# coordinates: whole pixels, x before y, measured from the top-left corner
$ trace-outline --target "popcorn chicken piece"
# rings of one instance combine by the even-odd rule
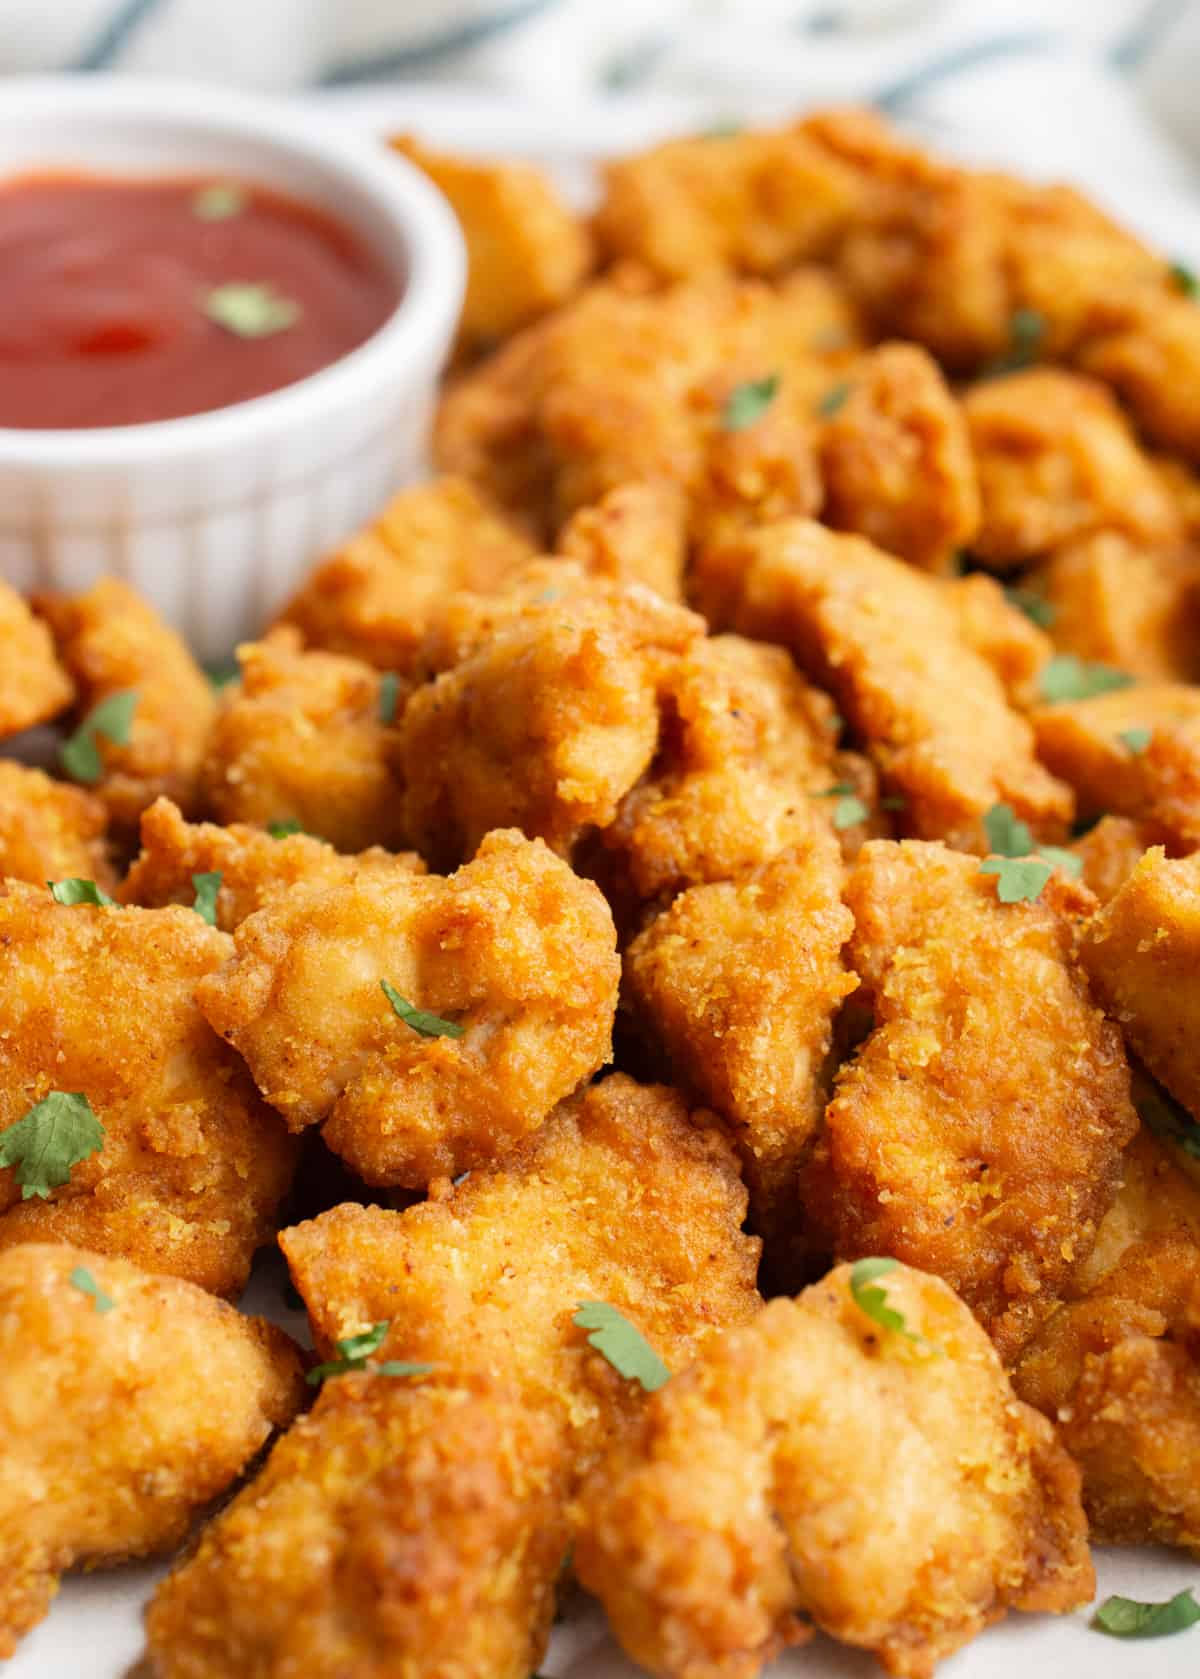
[[[23,1199],[13,1168],[0,1168],[0,1250],[28,1241],[70,1241],[133,1260],[149,1271],[177,1276],[219,1294],[236,1295],[244,1285],[253,1253],[273,1233],[273,1217],[290,1184],[295,1151],[276,1116],[264,1107],[233,1053],[214,1037],[192,999],[198,983],[231,953],[231,940],[188,909],[117,909],[58,905],[45,891],[10,881],[0,895],[0,1134],[53,1091],[85,1094],[104,1131],[102,1150],[72,1166],[69,1181],[44,1198]]]
[[[193,907],[196,891],[194,875],[216,873],[221,877],[216,897],[216,926],[231,934],[249,915],[300,888],[307,891],[348,883],[365,875],[390,877],[398,866],[422,875],[426,866],[415,853],[392,853],[377,847],[350,857],[335,851],[328,843],[297,832],[277,838],[263,829],[237,824],[227,828],[206,824],[189,824],[169,801],[161,798],[143,814],[141,825],[142,849],[117,893],[121,903],[158,907],[173,903]]]
[[[261,642],[244,644],[238,651],[242,679],[224,690],[202,763],[200,782],[203,804],[222,823],[299,822],[303,829],[350,853],[378,844],[398,848],[404,839],[402,784],[393,770],[394,721],[381,716],[381,677],[355,658],[302,649],[295,630],[277,629]]]
[[[1200,310],[1190,298],[1178,296],[1170,290],[1165,268],[1160,268],[1158,282],[1132,284],[1110,300],[1106,330],[1099,330],[1082,345],[1078,360],[1082,370],[1108,383],[1131,411],[1140,429],[1156,444],[1179,453],[1192,462],[1200,460],[1200,401],[1196,394],[1200,373]]]
[[[1008,704],[996,674],[963,637],[955,604],[943,584],[886,555],[861,538],[834,534],[811,521],[787,520],[703,552],[693,584],[697,602],[713,625],[786,644],[803,670],[831,690],[854,730],[863,738],[887,788],[906,798],[905,824],[918,836],[943,839],[962,849],[988,850],[982,818],[995,802],[1008,802],[1042,839],[1061,837],[1073,811],[1070,792],[1034,759],[1032,729]]]
[[[493,512],[464,478],[444,477],[400,491],[372,523],[316,566],[278,620],[299,630],[308,646],[344,654],[407,678],[434,608],[450,591],[467,588],[481,592],[499,591],[532,556],[533,546]]]
[[[546,175],[529,165],[478,160],[428,148],[410,134],[391,139],[390,145],[422,170],[448,199],[461,225],[467,248],[468,264],[467,289],[458,335],[459,348],[469,354],[485,348],[565,301],[580,286],[593,264],[592,243],[585,225],[566,205]]]
[[[0,1658],[12,1655],[20,1638],[46,1615],[63,1571],[79,1564],[104,1566],[171,1549],[184,1538],[193,1515],[235,1480],[275,1428],[286,1426],[299,1409],[304,1390],[297,1351],[284,1333],[261,1319],[248,1319],[188,1283],[147,1274],[128,1262],[64,1244],[29,1243],[0,1253],[0,1422],[6,1445],[0,1464]]]
[[[841,1071],[801,1193],[815,1234],[826,1234],[838,1259],[885,1253],[944,1277],[980,1318],[1006,1358],[1012,1356],[1068,1289],[1088,1254],[1120,1180],[1120,1152],[1138,1127],[1119,1033],[1092,1002],[1074,960],[1077,918],[1092,900],[1060,875],[1035,903],[1001,904],[976,860],[931,843],[875,841],[866,845],[850,874],[845,898],[857,921],[848,959],[862,981],[861,1001],[873,1009],[874,1030]]]
[[[1163,1123],[1156,1116],[1161,1113],[1168,1124],[1173,1117],[1168,1099],[1145,1073],[1134,1067],[1132,1083],[1134,1102],[1143,1118],[1141,1126],[1123,1154],[1121,1183],[1115,1200],[1100,1225],[1094,1249],[1076,1277],[1076,1295],[1086,1298],[1135,1245],[1169,1237],[1200,1245],[1200,1181],[1183,1167],[1189,1157],[1148,1128],[1146,1115],[1156,1124]]]
[[[56,660],[53,639],[47,626],[35,617],[17,591],[0,579],[0,737],[11,735],[54,717],[71,703],[75,690],[66,672]]]
[[[579,879],[541,844],[512,831],[489,834],[475,858],[450,878],[417,875],[399,863],[392,872],[366,871],[339,885],[278,898],[238,927],[233,960],[197,988],[197,1001],[214,1028],[244,1056],[259,1087],[295,1131],[323,1121],[325,1142],[369,1182],[423,1188],[435,1177],[477,1167],[538,1128],[555,1104],[593,1074],[609,1057],[619,975],[612,919],[596,886]],[[385,980],[406,1002],[463,1030],[430,1037],[398,1016],[381,986]]]
[[[959,578],[947,578],[943,595],[956,614],[958,629],[963,641],[990,665],[1003,686],[1010,704],[1020,710],[1027,710],[1041,699],[1037,680],[1043,667],[1054,656],[1055,644],[1019,607],[1011,602],[995,579],[979,571]]]
[[[945,573],[952,568],[957,551],[974,540],[979,524],[981,502],[964,416],[935,362],[923,350],[908,344],[887,344],[864,355],[850,371],[845,397],[825,422],[819,448],[825,495],[821,518],[831,526],[863,535],[881,548],[927,571]]]
[[[216,707],[211,685],[180,637],[125,583],[106,577],[82,595],[39,595],[36,604],[51,625],[60,657],[76,687],[81,720],[100,702],[119,692],[135,691],[138,696],[127,744],[116,744],[101,736],[95,742],[104,769],[95,789],[116,828],[135,831],[140,812],[161,795],[169,796],[187,812],[195,809],[199,766]]]
[[[751,1325],[710,1339],[693,1366],[653,1395],[636,1423],[613,1444],[586,1484],[574,1511],[576,1569],[583,1583],[601,1598],[617,1636],[638,1665],[666,1679],[752,1679],[780,1650],[808,1639],[807,1615],[835,1639],[873,1651],[889,1673],[917,1679],[1009,1610],[1065,1612],[1089,1601],[1095,1587],[1076,1471],[1045,1420],[1015,1399],[996,1354],[962,1302],[939,1279],[899,1267],[886,1278],[886,1301],[921,1343],[878,1325],[855,1300],[851,1267],[840,1267],[795,1300],[775,1299]]]
[[[621,582],[639,582],[671,601],[682,602],[684,573],[687,559],[687,504],[678,486],[666,480],[620,485],[593,505],[580,508],[565,524],[558,537],[558,550],[564,558],[579,564],[590,575]]]
[[[1037,368],[974,384],[962,401],[982,494],[982,522],[972,543],[973,552],[996,570],[1006,571],[1101,531],[1114,531],[1147,548],[1176,542],[1181,534],[1175,508],[1152,463],[1135,442],[1132,431],[1110,393],[1097,382],[1059,369]]]
[[[49,880],[76,877],[94,879],[101,888],[111,890],[115,882],[106,844],[107,813],[101,801],[86,791],[51,779],[39,770],[0,759],[0,878],[9,877],[42,885]]]
[[[1069,848],[1082,860],[1081,880],[1102,904],[1109,902],[1132,872],[1148,848],[1164,844],[1164,834],[1155,824],[1126,817],[1105,815]]]

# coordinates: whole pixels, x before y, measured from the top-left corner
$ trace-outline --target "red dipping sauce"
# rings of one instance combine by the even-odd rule
[[[132,425],[211,411],[277,390],[328,366],[372,336],[394,310],[403,289],[363,242],[334,218],[284,195],[236,181],[40,176],[20,178],[0,187],[0,427],[47,429]]]

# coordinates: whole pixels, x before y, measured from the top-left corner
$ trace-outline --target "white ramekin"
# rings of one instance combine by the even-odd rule
[[[0,429],[0,575],[20,588],[82,589],[105,573],[124,578],[150,599],[206,661],[224,657],[238,640],[258,632],[316,556],[378,511],[394,488],[421,470],[434,389],[457,321],[465,280],[465,253],[457,224],[446,202],[418,171],[370,141],[329,129],[272,100],[172,82],[63,77],[5,81],[0,105],[0,178],[42,166],[131,175],[222,174],[277,188],[332,212],[358,233],[405,287],[396,311],[366,343],[325,370],[270,395],[208,413],[151,424],[75,431]]]

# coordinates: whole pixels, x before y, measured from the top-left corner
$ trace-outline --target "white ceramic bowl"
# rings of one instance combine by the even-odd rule
[[[278,189],[333,213],[360,236],[405,289],[397,309],[370,339],[335,364],[280,391],[209,413],[151,424],[84,430],[0,430],[0,575],[20,588],[80,590],[105,573],[124,578],[150,599],[205,660],[220,658],[263,626],[316,556],[379,510],[393,489],[420,471],[434,390],[457,321],[465,280],[465,255],[458,226],[446,202],[417,170],[369,141],[341,133],[273,101],[205,87],[101,77],[6,80],[0,100],[0,178],[43,166],[131,176],[224,174]]]

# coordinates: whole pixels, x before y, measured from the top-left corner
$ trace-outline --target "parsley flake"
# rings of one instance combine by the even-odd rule
[[[832,418],[841,408],[851,393],[851,386],[849,382],[844,381],[834,386],[823,395],[817,404],[817,414],[824,418]]]
[[[1042,596],[1033,590],[1010,584],[1003,591],[1009,603],[1020,611],[1037,626],[1044,629],[1051,629],[1057,618],[1057,609]]]
[[[60,748],[60,760],[64,769],[76,781],[88,785],[98,783],[103,772],[103,765],[97,746],[98,737],[117,745],[127,745],[139,696],[137,690],[120,690],[109,695],[94,706],[71,737]]]
[[[465,1035],[466,1027],[418,1009],[401,996],[387,980],[380,980],[380,986],[396,1015],[405,1023],[424,1037],[441,1037],[460,1038]]]
[[[940,1354],[943,1350],[918,1333],[908,1328],[903,1314],[887,1304],[887,1291],[877,1285],[878,1280],[896,1270],[898,1261],[889,1257],[868,1257],[855,1262],[850,1273],[850,1291],[855,1304],[865,1315],[884,1329],[901,1335],[913,1343]]]
[[[1040,845],[1037,850],[1038,856],[1073,877],[1077,877],[1082,873],[1083,861],[1077,854],[1061,847],[1050,845]]]
[[[865,803],[855,795],[851,794],[839,798],[834,808],[832,822],[836,830],[843,831],[867,820],[869,816],[869,810]]]
[[[1118,738],[1133,756],[1138,756],[1145,752],[1149,745],[1152,737],[1152,730],[1148,727],[1138,726],[1120,732]]]
[[[205,673],[213,690],[219,691],[240,679],[240,666],[235,658],[212,663],[205,666]]]
[[[395,672],[385,672],[381,677],[379,693],[379,720],[385,724],[393,724],[396,719],[399,690],[399,678]]]
[[[115,1301],[102,1290],[90,1272],[85,1267],[77,1266],[71,1272],[68,1279],[69,1283],[84,1294],[92,1297],[95,1313],[102,1315],[113,1309]]]
[[[215,183],[198,190],[193,196],[191,202],[192,213],[199,219],[207,221],[218,221],[230,219],[242,213],[247,206],[248,196],[244,188],[234,183]]]
[[[294,326],[303,312],[297,302],[279,293],[268,283],[227,282],[202,295],[201,304],[204,312],[214,323],[240,338],[255,339],[270,336]]]
[[[777,372],[758,380],[751,380],[738,385],[731,391],[722,408],[721,419],[722,428],[728,432],[737,432],[746,429],[760,419],[776,397],[781,381]]]
[[[305,832],[301,823],[296,818],[269,822],[267,826],[267,831],[274,839],[281,839]]]
[[[1042,698],[1051,703],[1085,699],[1107,692],[1121,689],[1133,685],[1133,678],[1125,672],[1101,663],[1089,663],[1070,653],[1055,655],[1042,669],[1039,676],[1039,685]]]
[[[0,1167],[12,1167],[15,1180],[22,1188],[22,1201],[36,1197],[48,1199],[52,1190],[68,1182],[72,1167],[103,1148],[105,1129],[94,1113],[85,1094],[53,1091],[0,1134]]]
[[[368,1330],[336,1342],[337,1358],[318,1365],[307,1373],[306,1380],[309,1385],[317,1386],[330,1377],[361,1371],[367,1369],[367,1361],[383,1344],[390,1328],[390,1319],[376,1322]],[[375,1373],[393,1376],[411,1376],[429,1373],[433,1367],[427,1364],[417,1364],[400,1361],[385,1361],[374,1368]]]
[[[223,874],[219,871],[204,873],[194,873],[191,878],[195,894],[193,905],[194,911],[210,926],[216,926],[218,895],[222,884]]]
[[[670,1371],[640,1332],[614,1307],[603,1301],[580,1302],[572,1320],[574,1325],[589,1332],[588,1343],[597,1351],[626,1379],[636,1380],[645,1392],[652,1392],[663,1386],[670,1378]]]
[[[1047,324],[1045,317],[1036,310],[1023,308],[1015,311],[1009,321],[1009,350],[990,364],[985,372],[992,375],[1018,371],[1031,365],[1036,359],[1046,334]]]
[[[1022,901],[1036,901],[1053,873],[1053,864],[1038,858],[1019,859],[991,856],[981,863],[979,872],[998,876],[997,897],[1001,903],[1009,904]]]
[[[1188,1588],[1165,1602],[1144,1602],[1120,1596],[1111,1596],[1101,1603],[1092,1622],[1098,1629],[1114,1637],[1139,1639],[1167,1636],[1180,1632],[1200,1621],[1200,1606]]]
[[[1200,283],[1194,270],[1184,263],[1177,261],[1170,264],[1168,271],[1168,278],[1176,290],[1185,296],[1195,299],[1200,291]]]
[[[903,795],[895,794],[882,796],[880,803],[880,809],[891,811],[902,811],[907,809],[907,800]]]
[[[984,814],[983,823],[991,854],[981,871],[1001,876],[998,894],[1002,902],[1019,901],[1020,897],[1036,898],[1055,867],[1075,877],[1082,871],[1082,859],[1072,852],[1058,846],[1037,844],[1028,825],[1016,816],[1009,804],[999,801]],[[1019,859],[1029,859],[1049,865],[1045,878],[1034,889],[1035,877],[1031,870],[1023,874],[999,866]],[[1015,898],[1004,896],[1007,890],[1016,890],[1023,882],[1024,887]]]
[[[984,814],[983,823],[990,851],[1001,857],[1026,857],[1036,849],[1031,831],[1027,824],[1017,817],[1009,804],[999,801]]]
[[[57,881],[47,881],[52,896],[57,903],[67,906],[92,905],[103,907],[117,907],[115,900],[103,891],[93,880],[77,877],[70,877]]]

